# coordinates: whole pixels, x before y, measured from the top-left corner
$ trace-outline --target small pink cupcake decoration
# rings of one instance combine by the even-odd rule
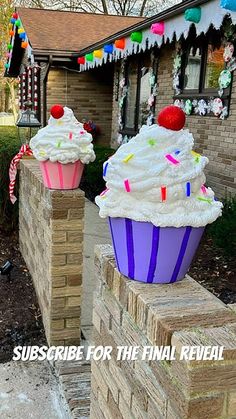
[[[55,105],[51,108],[49,121],[47,126],[39,130],[37,134],[30,140],[30,146],[36,159],[39,160],[44,184],[47,188],[54,189],[73,189],[78,188],[84,168],[84,165],[95,160],[95,155],[92,143],[92,135],[85,130],[82,124],[78,122],[74,115],[72,110],[66,107],[59,105]]]

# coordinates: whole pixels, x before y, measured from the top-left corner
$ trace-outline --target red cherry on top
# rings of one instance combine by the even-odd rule
[[[62,106],[57,104],[57,105],[52,106],[50,112],[53,117],[53,118],[57,119],[60,119],[64,114],[64,110]]]
[[[12,16],[14,19],[18,19],[18,15],[15,11],[12,15]]]
[[[161,110],[157,118],[157,121],[159,125],[171,130],[178,131],[182,129],[184,127],[186,118],[185,114],[182,109],[176,106],[172,105],[166,107]]]

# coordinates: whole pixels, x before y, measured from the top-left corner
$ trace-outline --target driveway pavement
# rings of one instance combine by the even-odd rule
[[[83,285],[82,308],[82,326],[83,332],[90,328],[92,324],[92,311],[93,293],[95,289],[96,285],[96,279],[94,273],[94,248],[96,244],[110,244],[111,242],[109,230],[107,220],[100,218],[98,214],[99,210],[97,206],[88,200],[86,198],[85,207],[85,217],[84,240],[84,255],[83,278]]]
[[[10,363],[0,364],[0,419],[10,419],[67,419],[70,417],[66,408],[64,402],[59,393],[56,379],[47,362],[8,362]]]

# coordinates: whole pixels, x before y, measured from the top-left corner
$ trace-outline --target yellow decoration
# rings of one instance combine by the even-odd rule
[[[134,154],[132,153],[128,155],[126,155],[128,156],[123,159],[123,162],[127,163],[129,160],[133,158]]]
[[[193,157],[200,157],[202,156],[198,153],[192,150],[191,153]]]
[[[93,54],[95,58],[97,58],[101,59],[103,56],[103,50],[101,49],[97,50],[94,50],[94,53]]]
[[[26,32],[25,31],[23,28],[19,28],[18,31],[19,34],[22,33]]]

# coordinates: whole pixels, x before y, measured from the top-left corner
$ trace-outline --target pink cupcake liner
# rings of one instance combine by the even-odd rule
[[[50,189],[59,189],[61,190],[74,189],[78,188],[82,175],[84,167],[84,164],[79,160],[74,163],[70,163],[64,164],[57,162],[52,162],[48,160],[44,162],[40,162],[40,166],[43,178],[43,182],[46,187]]]

